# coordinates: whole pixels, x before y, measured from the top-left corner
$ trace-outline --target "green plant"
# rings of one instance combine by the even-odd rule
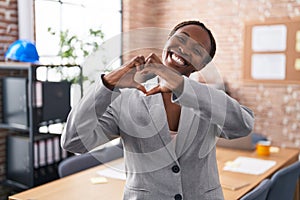
[[[70,64],[80,64],[83,60],[85,58],[91,54],[99,49],[100,45],[103,41],[104,37],[104,35],[103,31],[99,28],[100,29],[89,29],[88,34],[84,39],[79,38],[77,35],[73,34],[72,35],[68,29],[59,32],[59,49],[58,56],[60,56],[63,62]],[[53,30],[49,26],[48,31],[48,32],[53,35],[57,35],[58,33]]]
[[[86,57],[90,55],[94,52],[98,50],[104,39],[104,35],[103,31],[99,28],[100,29],[89,29],[88,34],[83,39],[76,35],[71,33],[68,29],[58,32],[54,31],[50,26],[47,31],[52,35],[59,35],[59,50],[57,54],[61,59],[61,64],[67,65],[71,65],[75,64],[78,65],[82,63]],[[63,80],[66,80],[75,83],[79,81],[78,75],[76,76],[72,76],[64,74],[61,68],[57,68],[57,72],[62,76]],[[82,80],[90,80],[85,75]]]

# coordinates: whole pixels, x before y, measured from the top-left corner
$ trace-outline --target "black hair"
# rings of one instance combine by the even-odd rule
[[[205,30],[208,33],[210,40],[211,45],[209,55],[205,60],[205,64],[207,64],[211,61],[215,54],[216,50],[216,43],[213,34],[211,32],[202,22],[194,20],[190,20],[188,21],[184,21],[178,24],[173,28],[169,34],[169,37],[173,36],[177,30],[185,26],[190,25],[195,25],[199,26]]]

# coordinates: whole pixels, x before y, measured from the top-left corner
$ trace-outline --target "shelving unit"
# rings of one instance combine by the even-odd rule
[[[62,150],[59,145],[60,137],[60,132],[56,132],[56,134],[52,134],[49,130],[50,126],[61,125],[64,123],[71,108],[71,89],[72,83],[64,80],[49,81],[48,71],[55,69],[70,69],[78,71],[79,80],[77,84],[79,85],[81,97],[82,95],[82,68],[78,65],[38,65],[27,63],[12,63],[4,62],[0,64],[1,97],[2,103],[0,128],[6,129],[9,133],[7,139],[6,146],[6,183],[24,189],[30,188],[58,178],[57,169],[58,163],[64,158],[68,156],[68,153]],[[37,69],[44,69],[44,80],[37,79]],[[47,131],[41,131],[43,127]]]

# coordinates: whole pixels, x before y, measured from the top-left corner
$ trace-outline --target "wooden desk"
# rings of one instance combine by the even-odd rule
[[[273,153],[268,157],[258,157],[255,152],[233,150],[221,148],[217,148],[217,157],[219,168],[220,177],[221,181],[229,178],[231,180],[236,181],[245,180],[250,184],[238,190],[234,191],[223,188],[224,195],[226,200],[231,200],[238,199],[257,185],[264,179],[271,176],[277,170],[292,163],[297,161],[299,152],[297,149],[282,149],[277,153]],[[88,199],[89,200],[96,200],[100,199],[105,200],[117,200],[122,199],[123,189],[125,182],[121,180],[117,180],[108,178],[108,183],[104,184],[92,184],[89,179],[97,176],[96,171],[103,169],[107,166],[101,165],[72,175],[46,184],[23,192],[9,197],[9,200],[51,200],[55,199],[74,200]],[[221,170],[227,161],[233,160],[239,156],[243,156],[273,160],[274,160],[278,163],[265,173],[261,175],[251,175],[231,172]],[[119,163],[123,160],[119,159],[112,162],[111,165]]]
[[[232,200],[241,198],[245,194],[259,184],[263,179],[272,177],[270,176],[279,169],[289,165],[297,161],[298,161],[299,151],[298,149],[280,149],[278,153],[271,153],[271,155],[266,157],[262,156],[258,156],[254,150],[253,152],[237,150],[233,150],[222,148],[217,148],[217,156],[218,166],[220,175],[221,185],[223,180],[227,180],[239,182],[240,181],[244,181],[250,184],[235,191],[223,188],[224,196],[226,200]],[[269,170],[265,173],[260,175],[254,175],[238,173],[227,171],[222,170],[224,166],[227,161],[233,160],[239,156],[245,156],[255,158],[263,159],[272,160],[276,161],[276,165]]]

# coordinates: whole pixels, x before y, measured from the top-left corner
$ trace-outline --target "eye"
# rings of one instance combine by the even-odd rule
[[[176,40],[179,40],[179,42],[184,43],[186,42],[186,38],[184,36],[180,35],[178,35],[174,36],[178,39]]]
[[[193,52],[197,55],[200,56],[202,56],[202,54],[201,50],[197,49],[199,48],[194,48]]]

